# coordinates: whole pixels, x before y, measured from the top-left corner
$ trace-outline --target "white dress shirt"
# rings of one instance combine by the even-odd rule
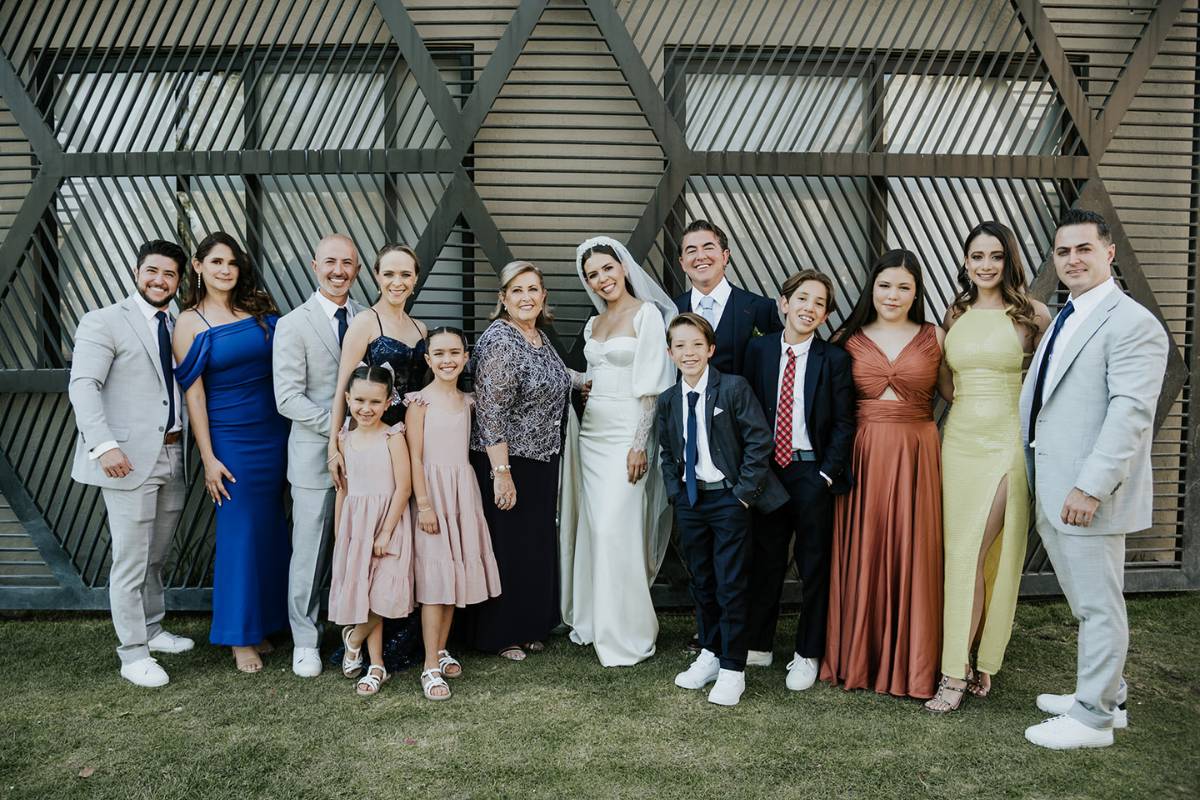
[[[315,295],[322,309],[330,322],[331,328],[334,334],[335,340],[338,338],[338,321],[335,317],[336,311],[341,308],[345,308],[347,312],[347,325],[354,316],[354,310],[347,295],[345,305],[340,306],[335,303],[324,295],[318,290]]]
[[[701,313],[701,300],[706,297],[712,298],[714,302],[712,313],[712,326],[715,330],[719,324],[724,310],[732,292],[732,288],[727,279],[723,278],[708,295],[693,287],[691,291],[691,308],[697,313]]]
[[[174,325],[174,320],[168,309],[158,309],[151,305],[139,294],[134,294],[135,303],[144,316],[153,342],[158,343],[158,320],[155,315],[161,310],[167,312],[167,327],[169,335],[173,335]],[[171,384],[174,397],[175,421],[173,426],[168,433],[178,432],[182,430],[182,400],[177,381],[172,380]],[[112,440],[100,443],[89,452],[89,459],[95,460],[105,453],[119,446],[118,442]],[[172,369],[176,366],[172,352]]]
[[[804,388],[808,354],[814,337],[810,335],[805,341],[794,345],[789,345],[781,334],[781,353],[779,365],[779,375],[777,385],[777,416],[786,399],[782,395],[784,378],[790,350],[795,356],[795,374],[792,403],[792,450],[812,450],[812,445],[806,429],[805,419]]]
[[[707,367],[694,388],[690,387],[685,379],[680,382],[683,407],[683,436],[686,451],[689,409],[688,393],[695,391],[699,394],[695,410],[697,417],[697,453],[696,476],[698,481],[707,482],[719,482],[727,477],[713,462],[710,454],[705,419],[706,391],[709,373]],[[714,413],[726,413],[714,407]]]
[[[1075,311],[1065,321],[1055,342],[1054,352],[1047,366],[1045,384],[1048,389],[1056,375],[1064,353],[1070,341],[1087,319],[1110,294],[1118,289],[1115,279],[1111,278],[1077,297],[1071,296],[1071,302]]]

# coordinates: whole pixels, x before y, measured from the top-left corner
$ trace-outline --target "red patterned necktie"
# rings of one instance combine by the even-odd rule
[[[791,462],[793,450],[792,443],[792,422],[794,402],[794,390],[796,366],[796,357],[793,349],[787,348],[787,362],[784,372],[779,394],[775,440],[774,458],[779,467],[785,467]]]

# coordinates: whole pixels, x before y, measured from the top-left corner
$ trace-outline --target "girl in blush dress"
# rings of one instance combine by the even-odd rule
[[[335,442],[347,469],[344,484],[338,490],[335,509],[335,541],[328,613],[332,622],[344,626],[342,672],[347,678],[359,677],[355,691],[362,696],[375,695],[390,676],[383,664],[382,618],[406,617],[414,608],[412,523],[408,511],[411,485],[410,461],[401,423],[388,426],[382,421],[393,391],[393,375],[388,368],[361,366],[351,374],[345,399],[357,428],[339,432]],[[365,640],[371,663],[363,675],[361,651]]]
[[[931,409],[942,360],[943,329],[925,321],[921,273],[915,254],[893,249],[878,259],[857,305],[836,338],[852,357],[852,372],[857,395],[857,426],[852,455],[853,488],[835,503],[826,648],[820,678],[850,688],[870,688],[880,693],[927,699],[933,695],[939,660],[942,607],[942,530],[940,440]]]
[[[477,604],[500,594],[501,586],[476,476],[468,460],[473,399],[459,390],[457,383],[467,361],[466,338],[460,329],[442,326],[431,331],[426,340],[426,361],[433,373],[433,381],[422,390],[422,404],[414,404],[407,410],[407,438],[410,452],[418,528],[415,535],[416,599],[421,605],[421,623],[425,654],[421,683],[425,698],[436,701],[450,698],[450,688],[444,679],[462,676],[462,664],[445,649],[455,607]]]

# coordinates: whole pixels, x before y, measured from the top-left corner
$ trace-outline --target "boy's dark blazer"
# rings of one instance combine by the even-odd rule
[[[744,375],[743,366],[746,346],[757,330],[761,335],[782,331],[783,327],[776,303],[767,298],[730,284],[731,290],[729,300],[716,329],[716,351],[710,362],[710,367],[714,367],[727,375]],[[691,307],[691,289],[673,298],[679,312],[700,311]]]
[[[723,374],[710,363],[705,398],[705,422],[710,455],[714,464],[733,485],[734,496],[763,513],[775,510],[788,501],[789,495],[770,469],[768,463],[773,447],[772,437],[761,409],[748,383],[740,376]],[[660,460],[667,492],[672,503],[687,502],[686,490],[682,481],[684,471],[683,398],[680,378],[674,386],[659,395],[657,402],[657,427],[660,443]]]
[[[852,359],[845,350],[814,335],[808,355],[803,382],[805,423],[819,470],[831,478],[831,493],[842,494],[849,492],[852,480],[851,467],[853,443],[856,426],[856,396],[851,367]],[[782,334],[756,337],[747,347],[744,373],[763,409],[773,436],[776,424],[780,357],[782,353]]]

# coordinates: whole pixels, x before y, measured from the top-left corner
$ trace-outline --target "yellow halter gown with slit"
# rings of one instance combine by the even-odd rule
[[[1021,437],[1018,404],[1022,380],[1023,346],[1013,322],[1004,309],[970,309],[955,321],[945,339],[945,356],[954,378],[955,398],[944,427],[943,448],[944,625],[942,672],[963,679],[971,645],[970,634],[977,566],[989,513],[1004,477],[1008,477],[1003,528],[984,559],[985,597],[976,668],[993,675],[999,670],[1011,632],[1026,549],[1029,518],[1029,495]]]

